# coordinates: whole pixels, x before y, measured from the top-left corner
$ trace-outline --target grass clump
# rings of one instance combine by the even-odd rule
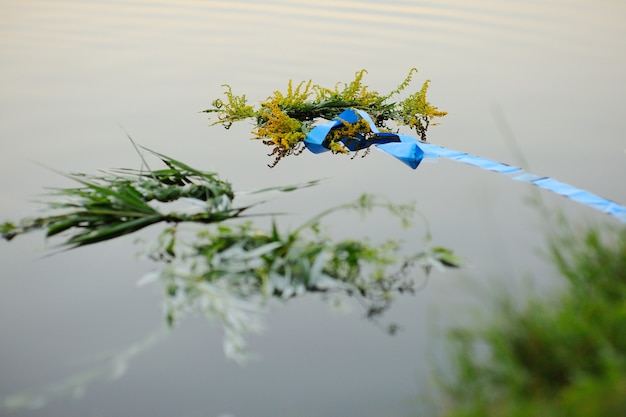
[[[239,195],[259,194],[270,191],[291,191],[314,185],[317,181],[294,185],[278,186],[239,193],[214,173],[200,171],[176,159],[148,150],[166,166],[162,169],[151,170],[140,152],[145,170],[119,169],[97,175],[71,174],[67,176],[78,183],[78,187],[55,190],[46,206],[51,213],[45,216],[0,223],[0,232],[7,241],[30,231],[44,230],[47,237],[65,237],[62,246],[73,248],[99,243],[135,233],[146,227],[158,224],[166,225],[159,236],[143,253],[145,257],[157,263],[158,267],[147,281],[158,280],[163,286],[167,308],[166,321],[172,326],[180,316],[190,312],[202,313],[218,320],[225,328],[225,351],[230,358],[241,358],[245,349],[243,337],[264,305],[271,299],[285,300],[311,293],[337,293],[358,297],[367,310],[367,317],[375,320],[390,306],[395,294],[415,292],[414,267],[421,267],[427,276],[433,266],[459,267],[460,259],[447,248],[427,246],[424,251],[400,256],[401,243],[391,239],[381,244],[352,239],[334,240],[322,232],[322,220],[339,211],[352,211],[365,215],[376,209],[386,210],[387,214],[399,218],[403,226],[409,227],[415,214],[414,205],[394,204],[366,194],[354,201],[324,210],[293,230],[283,230],[273,215],[270,231],[255,227],[247,210],[259,203],[240,204]],[[194,224],[198,227],[180,229],[180,223]]]
[[[184,163],[156,152],[148,151],[159,158],[167,168],[156,170],[141,170],[121,169],[99,175],[77,174],[65,175],[80,185],[75,188],[55,189],[52,193],[53,200],[46,204],[53,214],[35,218],[25,218],[16,223],[6,222],[0,224],[0,231],[3,238],[10,241],[17,235],[40,229],[46,230],[46,236],[50,237],[69,232],[65,245],[76,247],[92,244],[127,235],[159,222],[170,223],[193,222],[204,224],[223,221],[238,216],[249,207],[237,207],[233,205],[234,194],[231,184],[220,179],[217,174],[198,170]],[[194,202],[194,210],[175,210],[167,206],[178,201]]]
[[[348,83],[337,83],[333,88],[329,88],[303,81],[294,87],[293,82],[289,80],[286,93],[276,91],[256,108],[248,104],[245,95],[235,97],[230,86],[225,84],[227,101],[220,99],[213,100],[212,107],[202,112],[215,114],[217,119],[212,124],[221,124],[228,129],[234,122],[251,118],[255,120],[256,126],[252,133],[265,144],[272,147],[271,155],[277,157],[271,167],[275,166],[284,156],[299,154],[304,148],[303,139],[319,120],[332,120],[348,107],[363,110],[371,116],[377,127],[387,130],[391,129],[390,123],[407,126],[415,130],[421,140],[425,142],[427,129],[433,124],[434,119],[445,116],[448,112],[442,111],[427,101],[426,96],[430,80],[426,80],[420,89],[402,100],[392,101],[410,85],[417,69],[413,68],[396,89],[385,95],[370,89],[362,82],[367,70],[356,71],[354,80]],[[328,146],[335,151],[344,148],[339,146],[340,137],[332,137]],[[367,133],[369,126],[350,126],[359,133]]]
[[[551,253],[560,273],[568,280],[569,290],[559,298],[552,300],[532,300],[524,310],[514,309],[509,302],[502,303],[498,313],[499,320],[481,329],[463,329],[453,332],[456,381],[447,388],[453,407],[445,416],[450,417],[490,416],[498,417],[513,416],[616,417],[626,415],[626,230],[604,234],[596,230],[590,230],[581,238],[572,234],[552,240]]]
[[[392,239],[376,244],[366,239],[349,239],[333,240],[323,233],[322,220],[339,211],[353,211],[364,215],[375,209],[383,209],[407,226],[414,208],[410,205],[395,205],[371,195],[363,195],[354,201],[327,209],[292,230],[282,230],[275,221],[269,230],[258,229],[250,222],[216,225],[200,229],[196,235],[190,237],[172,228],[164,231],[155,246],[148,252],[148,256],[159,263],[158,272],[152,277],[164,283],[167,294],[167,319],[171,325],[191,310],[219,319],[225,329],[225,350],[236,359],[245,354],[243,335],[250,330],[249,324],[255,322],[255,311],[270,300],[284,301],[310,294],[356,297],[365,309],[367,318],[378,324],[382,314],[388,309],[399,294],[412,294],[420,288],[416,283],[415,268],[420,268],[426,277],[434,266],[452,268],[460,266],[461,260],[449,249],[429,246],[417,253],[400,255],[402,243]],[[392,323],[384,327],[390,333],[394,333],[399,327]]]

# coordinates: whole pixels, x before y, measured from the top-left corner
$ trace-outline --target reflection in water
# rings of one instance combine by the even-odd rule
[[[294,225],[309,214],[367,192],[385,194],[392,202],[414,200],[440,243],[453,246],[471,265],[462,273],[448,273],[407,302],[398,301],[388,316],[406,330],[394,338],[383,337],[355,317],[329,316],[326,307],[304,298],[271,313],[271,331],[250,343],[253,349],[264,353],[264,361],[237,371],[222,358],[219,331],[207,330],[205,323],[182,325],[176,336],[138,362],[130,377],[92,391],[83,401],[46,408],[44,416],[99,415],[231,415],[239,416],[316,415],[405,415],[415,412],[406,399],[430,391],[430,366],[441,362],[441,331],[467,314],[463,307],[477,297],[483,309],[497,286],[522,294],[522,276],[535,275],[540,289],[554,285],[552,268],[535,255],[548,222],[526,203],[530,187],[446,161],[421,165],[417,173],[379,154],[353,161],[305,154],[267,170],[261,144],[248,141],[250,126],[224,131],[209,128],[203,111],[229,82],[258,102],[290,80],[311,79],[328,86],[366,67],[371,87],[389,92],[411,67],[420,67],[420,77],[433,79],[429,98],[450,113],[443,124],[429,134],[429,142],[503,162],[519,164],[493,119],[492,106],[502,109],[519,147],[535,173],[549,176],[624,203],[626,191],[618,179],[626,177],[623,107],[626,39],[626,4],[621,1],[441,2],[298,2],[124,1],[3,1],[0,7],[0,106],[3,116],[0,126],[0,198],[3,218],[21,218],[33,212],[41,187],[66,185],[28,161],[37,161],[66,172],[91,172],[102,167],[135,165],[120,124],[142,143],[203,169],[212,170],[242,188],[252,189],[331,176],[326,185],[307,190],[307,198],[285,195],[266,209],[294,213]],[[126,257],[135,247],[130,240],[41,259],[40,239],[35,235],[2,246],[0,292],[0,397],[68,375],[68,364],[74,357],[126,345],[161,321],[147,292],[129,292],[129,281],[151,267]],[[421,236],[408,236],[381,217],[368,221],[366,229],[347,218],[332,218],[332,233],[340,238],[362,232],[375,238],[394,234],[419,247]],[[541,193],[543,203],[583,222],[606,222],[605,217],[561,198]],[[175,393],[166,382],[176,381]]]

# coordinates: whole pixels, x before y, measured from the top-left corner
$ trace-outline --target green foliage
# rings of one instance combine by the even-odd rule
[[[151,278],[162,281],[166,290],[168,321],[172,324],[191,309],[219,319],[226,331],[225,350],[231,357],[239,360],[245,357],[245,333],[254,330],[248,326],[257,321],[255,312],[270,299],[285,300],[311,293],[332,294],[345,294],[359,298],[366,308],[368,318],[375,320],[388,309],[397,294],[414,293],[416,289],[412,269],[419,265],[427,275],[433,266],[456,267],[460,265],[458,257],[451,264],[448,252],[438,247],[406,256],[397,255],[402,244],[392,239],[382,244],[373,244],[366,240],[345,239],[335,242],[321,232],[321,220],[338,211],[349,210],[365,214],[376,208],[385,209],[405,224],[411,211],[410,206],[394,205],[369,195],[364,195],[355,201],[328,209],[291,231],[281,231],[275,221],[269,231],[254,228],[252,223],[246,222],[230,225],[222,224],[202,229],[190,238],[181,237],[175,228],[166,229],[157,243],[148,253],[149,258],[162,263],[161,270]],[[392,333],[397,326],[391,325],[388,329]],[[214,302],[221,297],[222,303]]]
[[[219,98],[213,101],[213,111],[218,113],[218,120],[213,124],[223,124],[227,129],[231,126],[233,122],[254,116],[255,112],[252,106],[246,104],[247,99],[245,95],[239,96],[235,96],[232,92],[230,85],[222,85],[228,89],[224,94],[227,96],[227,102],[225,102]]]
[[[426,94],[430,81],[426,80],[420,91],[413,94],[398,104],[397,118],[398,116],[402,123],[416,130],[422,141],[426,141],[426,134],[432,120],[436,118],[445,116],[448,113],[440,111],[426,100]]]
[[[159,264],[160,268],[143,281],[158,280],[162,283],[167,306],[166,320],[171,326],[184,312],[197,311],[218,319],[225,329],[225,350],[228,356],[240,360],[245,354],[245,334],[254,329],[258,314],[269,299],[284,300],[310,293],[340,293],[358,297],[366,307],[368,317],[374,320],[390,306],[395,294],[415,292],[412,268],[419,265],[427,275],[433,266],[458,267],[461,261],[448,249],[437,247],[406,256],[398,255],[402,243],[390,240],[383,244],[373,244],[366,240],[347,239],[336,242],[322,234],[321,220],[344,209],[364,216],[378,207],[398,218],[404,227],[409,227],[415,214],[414,205],[394,204],[366,194],[355,201],[326,209],[290,232],[282,230],[274,219],[271,230],[256,229],[251,221],[238,221],[253,204],[235,205],[237,193],[214,173],[204,172],[162,154],[148,151],[165,165],[164,169],[154,170],[147,169],[141,170],[121,169],[98,175],[72,174],[66,176],[79,183],[79,187],[54,190],[47,206],[54,214],[47,216],[0,224],[1,235],[9,241],[17,235],[40,229],[49,237],[67,235],[63,244],[72,248],[93,244],[131,234],[151,225],[163,223],[168,225],[153,244],[145,252],[145,256]],[[276,190],[287,192],[317,184],[312,181],[302,184],[274,187],[243,193],[250,195]],[[177,227],[183,222],[199,224],[192,236]]]
[[[227,129],[236,121],[251,118],[256,119],[256,128],[252,133],[265,144],[273,148],[270,155],[275,155],[274,166],[285,156],[299,154],[303,148],[303,140],[315,124],[321,120],[332,120],[347,108],[361,109],[368,113],[379,128],[389,129],[389,122],[415,129],[421,140],[426,141],[426,133],[433,120],[448,114],[429,103],[426,98],[429,81],[425,82],[420,90],[399,102],[390,101],[396,96],[408,88],[417,69],[412,68],[405,79],[397,88],[386,95],[370,90],[363,83],[363,78],[367,71],[363,70],[357,72],[353,81],[346,83],[340,88],[341,83],[337,83],[332,89],[312,84],[311,80],[299,83],[294,89],[291,79],[288,84],[286,93],[276,91],[259,105],[257,110],[247,104],[245,95],[234,96],[229,85],[225,93],[227,102],[218,99],[213,102],[213,106],[203,112],[216,114],[217,120],[211,124],[223,124]],[[336,135],[330,139],[329,147],[336,153],[347,153],[344,147],[337,145],[341,135]],[[356,133],[367,134],[370,130],[366,123],[348,127],[352,136]]]
[[[626,300],[626,231],[604,234],[597,230],[591,230],[581,239],[575,239],[570,236],[561,236],[554,239],[551,245],[551,253],[559,270],[568,280],[575,297],[580,303],[586,300],[603,299],[613,301]]]
[[[20,234],[39,229],[45,229],[49,238],[67,231],[73,232],[64,243],[70,246],[81,246],[100,242],[129,234],[159,222],[188,222],[207,223],[218,222],[237,216],[249,207],[233,207],[234,194],[230,184],[219,179],[216,174],[203,172],[164,155],[152,152],[166,165],[165,169],[149,171],[122,170],[101,175],[71,174],[65,175],[81,185],[76,188],[57,189],[51,196],[58,198],[47,204],[51,210],[60,213],[44,217],[23,219],[17,224],[7,222],[0,225],[3,237],[8,240]],[[166,211],[167,203],[185,199],[195,201],[195,210],[191,212]]]
[[[448,388],[456,408],[446,416],[626,416],[626,305],[626,230],[602,236],[598,230],[591,230],[582,238],[569,234],[552,242],[551,252],[557,266],[570,285],[570,290],[560,298],[548,303],[544,300],[532,300],[524,310],[514,309],[509,302],[503,303],[497,315],[499,320],[482,329],[462,329],[454,331],[456,382]]]

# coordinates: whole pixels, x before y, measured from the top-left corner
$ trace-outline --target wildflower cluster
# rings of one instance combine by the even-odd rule
[[[336,128],[332,129],[327,137],[328,146],[333,153],[349,153],[349,148],[352,144],[356,144],[356,149],[358,150],[362,143],[367,143],[367,139],[372,133],[370,125],[366,120],[359,118],[356,122],[352,123],[341,119],[342,125]]]
[[[303,148],[303,141],[306,136],[303,130],[303,124],[297,119],[291,117],[282,111],[278,104],[274,102],[262,103],[263,110],[260,114],[261,123],[257,123],[257,128],[253,132],[257,138],[262,138],[265,145],[273,146],[273,152],[269,155],[276,155],[276,163],[283,157],[293,153],[299,153]]]
[[[228,130],[233,122],[255,116],[255,112],[253,107],[246,104],[246,95],[238,96],[233,95],[230,85],[224,85],[228,90],[224,93],[227,98],[227,103],[218,98],[212,102],[213,110],[218,113],[218,120],[213,124],[223,124]]]
[[[347,108],[352,108],[366,111],[379,128],[390,130],[389,123],[393,123],[397,126],[405,125],[415,130],[422,141],[426,141],[426,133],[433,120],[448,114],[427,102],[426,95],[430,80],[425,81],[421,89],[403,100],[396,102],[391,100],[408,88],[417,70],[413,67],[404,80],[397,88],[386,95],[382,95],[363,84],[363,78],[367,71],[363,70],[357,72],[353,81],[344,84],[338,83],[331,89],[304,81],[295,86],[289,81],[286,93],[276,91],[264,101],[260,103],[260,107],[256,109],[247,103],[245,95],[235,97],[229,85],[225,93],[228,101],[214,100],[213,107],[202,111],[208,113],[215,113],[217,120],[211,124],[221,124],[228,128],[236,121],[252,118],[256,120],[256,128],[252,133],[265,144],[274,148],[269,155],[276,155],[272,168],[284,157],[293,154],[299,154],[304,148],[303,141],[310,130],[320,121],[334,119]],[[359,123],[345,127],[348,139],[361,135],[367,136],[370,129],[367,123]],[[339,142],[342,131],[338,129],[328,141],[329,148],[336,153],[349,153]]]
[[[413,94],[398,104],[398,109],[397,113],[402,123],[412,129],[415,129],[422,141],[426,141],[426,133],[431,122],[434,118],[446,116],[447,112],[438,110],[436,107],[431,105],[426,99],[426,94],[430,80],[424,82],[420,91]],[[432,124],[436,125],[437,123]]]

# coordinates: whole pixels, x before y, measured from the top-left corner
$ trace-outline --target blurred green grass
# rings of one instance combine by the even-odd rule
[[[626,417],[626,229],[593,227],[577,233],[571,227],[550,238],[550,254],[561,275],[567,280],[568,289],[553,299],[537,295],[522,308],[517,308],[511,300],[500,300],[493,321],[471,328],[457,328],[451,332],[453,377],[445,383],[446,405],[440,416],[453,417],[515,416]]]

